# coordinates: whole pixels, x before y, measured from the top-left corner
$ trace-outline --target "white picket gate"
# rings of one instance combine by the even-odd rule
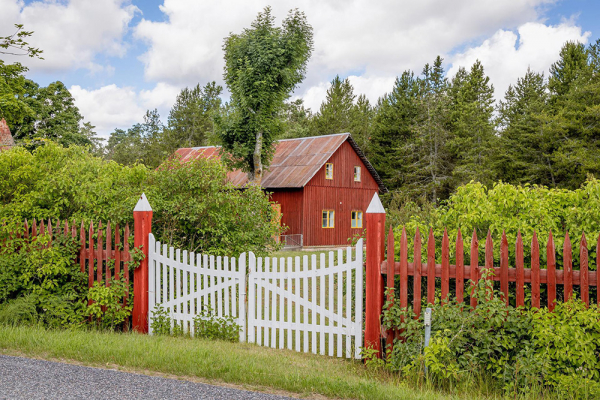
[[[199,314],[203,307],[208,308],[217,316],[231,316],[236,318],[236,322],[240,327],[240,341],[245,341],[246,313],[245,309],[246,269],[246,254],[242,254],[236,263],[236,258],[210,256],[191,253],[184,251],[181,259],[181,251],[155,241],[154,235],[149,234],[149,333],[152,334],[152,315],[156,305],[160,305],[166,310],[174,324],[179,324],[185,333],[194,334],[194,317]]]
[[[363,241],[359,240],[355,248],[348,247],[345,251],[329,252],[327,263],[325,253],[317,259],[316,255],[291,258],[256,258],[253,253],[243,254],[238,258],[218,257],[182,252],[158,243],[151,233],[149,243],[149,326],[152,327],[152,312],[159,303],[183,330],[193,335],[193,319],[202,307],[209,307],[219,316],[234,316],[240,327],[240,341],[276,348],[285,348],[325,355],[359,359],[362,345],[363,284]],[[246,282],[248,286],[248,314],[246,317]]]

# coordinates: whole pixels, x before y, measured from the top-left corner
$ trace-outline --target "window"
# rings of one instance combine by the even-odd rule
[[[362,211],[352,211],[351,214],[351,228],[362,228],[363,224],[362,223],[363,215]]]
[[[322,228],[334,228],[334,211],[332,210],[323,210],[322,213]]]
[[[356,182],[360,182],[361,180],[361,167],[359,166],[354,166],[354,181]]]
[[[333,178],[333,163],[326,163],[325,174],[325,179],[332,180]]]

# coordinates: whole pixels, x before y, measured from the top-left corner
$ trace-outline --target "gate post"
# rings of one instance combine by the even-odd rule
[[[142,248],[144,257],[139,266],[134,271],[134,300],[132,316],[132,329],[140,333],[148,333],[148,273],[149,235],[151,232],[151,226],[153,211],[144,193],[142,194],[133,211],[134,219],[134,248]]]
[[[384,258],[385,242],[385,222],[386,218],[385,211],[377,193],[375,193],[369,206],[366,211],[366,243],[366,303],[365,338],[365,347],[378,350],[378,356],[381,357],[381,318],[384,296],[384,282],[381,273],[381,264]]]

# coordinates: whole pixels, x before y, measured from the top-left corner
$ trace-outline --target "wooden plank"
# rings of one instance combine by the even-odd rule
[[[295,305],[294,321],[296,325],[295,334],[295,341],[294,345],[295,351],[300,352],[301,350],[301,315],[300,302],[296,300]],[[300,271],[302,272],[301,259],[298,255],[294,259],[294,270],[295,274],[294,291],[296,298],[302,298],[301,288]],[[333,280],[333,273],[330,278]],[[333,293],[333,285],[331,288]],[[333,312],[333,306],[332,309]]]
[[[334,274],[329,272],[328,277],[328,295],[329,293],[328,310],[332,316],[335,310],[334,305]],[[328,343],[328,355],[333,358],[334,355],[334,344],[333,331],[334,321],[330,318],[328,318],[328,324],[331,329],[329,330]],[[334,267],[334,255],[333,251],[329,251],[329,261],[328,266],[330,269]]]
[[[564,287],[564,301],[568,301],[572,297],[573,291],[573,278],[572,255],[572,248],[570,238],[567,230],[565,234],[565,238],[563,246],[563,265],[565,278]]]
[[[94,240],[93,236],[94,234],[93,226],[93,222],[90,222],[90,226],[88,232],[88,272],[88,283],[89,287],[92,287],[95,279],[94,276],[95,261]]]
[[[442,241],[442,260],[441,269],[442,267],[441,276],[441,298],[442,304],[447,303],[449,295],[449,279],[450,281],[449,272],[449,240],[446,228],[444,230]]]
[[[345,328],[346,333],[345,338],[346,349],[345,358],[352,358],[352,349],[351,345],[352,337],[351,331],[352,327],[352,291],[353,286],[352,279],[352,247],[347,247],[346,252],[346,262],[348,266],[346,273],[346,310],[345,315],[348,322],[347,326]]]
[[[515,252],[516,280],[516,307],[524,306],[524,286],[525,282],[524,277],[524,251],[522,237],[519,229],[517,236],[517,240],[515,246]]]
[[[83,221],[82,220],[80,227],[80,238],[79,259],[80,269],[83,274],[85,272],[86,258],[87,253],[86,251],[86,247],[85,230]],[[74,223],[73,226],[74,228]]]
[[[336,334],[337,338],[336,353],[338,358],[342,358],[342,337],[341,333],[343,328],[342,327],[342,319],[343,315],[342,311],[343,301],[343,292],[342,288],[343,282],[342,277],[343,253],[341,249],[338,249],[338,263],[339,271],[337,275],[337,286],[336,290],[337,294],[337,316],[338,320],[337,325],[337,332]]]
[[[307,302],[309,301],[308,282],[307,276],[309,273],[309,259],[307,255],[304,255],[302,259],[303,268],[302,281],[303,298]],[[308,321],[309,315],[309,307],[305,305],[303,307],[303,346],[303,350],[305,353],[309,352],[309,338],[308,333],[309,325]],[[340,272],[340,282],[343,275]]]
[[[548,289],[548,310],[553,311],[555,307],[556,293],[556,269],[555,250],[555,246],[552,234],[550,230],[546,251],[547,249],[547,267],[548,281],[547,285]]]
[[[317,313],[316,309],[318,304],[317,277],[316,275],[318,267],[316,254],[311,254],[311,301],[313,308],[311,311],[311,325],[313,329],[312,332],[311,348],[313,354],[317,354],[317,332],[318,328],[317,319]],[[280,304],[280,312],[282,316],[284,311],[283,296],[279,296],[281,297]],[[283,332],[280,332],[280,348],[283,348]],[[283,282],[282,284],[281,284],[283,289]]]
[[[531,276],[532,298],[532,307],[540,309],[540,285],[541,281],[540,276],[540,257],[539,244],[536,232],[534,231],[532,239],[531,250]]]
[[[319,291],[320,299],[319,304],[322,310],[326,310],[325,295],[325,275],[323,270],[326,266],[325,261],[326,263],[325,253],[320,253],[320,264],[319,264],[321,271],[320,276],[320,280]],[[319,312],[319,324],[321,328],[320,334],[319,345],[319,352],[321,355],[325,355],[325,335],[324,331],[326,325],[324,312]]]
[[[399,294],[400,300],[400,307],[404,309],[408,308],[408,251],[407,236],[406,229],[403,227],[401,239],[400,258],[400,290]]]
[[[509,303],[509,295],[508,272],[509,267],[508,264],[508,244],[506,236],[505,231],[503,231],[501,242],[500,272],[500,286],[504,301],[507,306]]]
[[[588,262],[588,254],[587,241],[584,233],[582,233],[580,244],[580,280],[580,284],[581,300],[589,307],[589,284],[588,269],[589,271]]]
[[[112,241],[112,234],[111,230],[110,221],[107,222],[106,233],[106,273],[105,278],[107,287],[110,286],[110,282],[112,278],[111,273],[110,267],[110,263],[109,261],[112,257],[111,258],[112,253],[111,249]]]
[[[428,304],[434,304],[435,300],[435,240],[433,234],[433,230],[434,229],[430,228],[427,247],[427,265],[428,269],[427,276],[427,300]]]
[[[130,234],[129,225],[127,224],[125,228],[123,242],[123,248],[124,248],[122,256],[123,261],[128,260],[124,264],[124,269],[123,274],[125,279],[126,287],[127,288],[125,298],[124,305],[127,305],[127,299],[129,295],[129,286],[130,280],[129,267],[129,263],[131,259],[129,251],[129,238]],[[166,249],[166,245],[164,245],[162,254],[166,257],[167,253]],[[124,327],[127,332],[129,324],[125,323]],[[162,270],[166,272],[166,267]],[[166,277],[162,278],[166,280]]]
[[[33,222],[32,233],[32,238],[38,236],[38,231],[36,219],[34,218]]]
[[[464,247],[463,240],[460,228],[458,230],[456,242],[456,293],[456,298],[458,303],[462,303],[464,300],[464,261]]]
[[[394,302],[395,294],[394,295],[395,281],[395,269],[390,269],[387,274],[387,285],[388,293],[387,300],[389,305],[388,310],[391,308]],[[392,227],[390,227],[387,238],[387,259],[388,263],[395,263],[395,242],[394,233]],[[394,330],[395,329],[391,328],[386,331],[386,351],[393,351],[394,334]],[[404,279],[400,272],[400,280]],[[403,236],[405,233],[403,230]]]
[[[478,256],[478,241],[475,228],[472,235],[470,254],[470,273],[469,275],[472,282],[471,294],[470,299],[470,304],[472,308],[475,308],[477,304],[477,300],[474,296],[475,285],[476,285],[479,279]]]
[[[120,250],[120,246],[121,242],[119,225],[117,224],[116,223],[115,230],[115,257],[114,255],[115,263],[114,268],[115,278],[117,279],[121,279],[121,256],[122,250]],[[160,254],[160,249],[159,247],[158,251]]]
[[[102,236],[103,231],[101,222],[99,222],[97,238],[97,244],[96,259],[97,263],[96,278],[97,282],[102,282],[104,273],[103,268],[103,260],[104,260],[102,248],[103,248],[103,234]]]
[[[421,237],[418,226],[415,233],[414,246],[413,260],[414,268],[413,293],[413,309],[415,314],[415,318],[419,318],[421,313],[421,287],[422,265],[421,256],[422,258],[421,249]]]

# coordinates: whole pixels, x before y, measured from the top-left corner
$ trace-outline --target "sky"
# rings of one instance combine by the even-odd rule
[[[229,34],[243,32],[266,6],[271,5],[278,26],[293,7],[303,11],[314,31],[314,48],[305,79],[294,91],[291,98],[303,98],[306,106],[317,112],[331,81],[337,75],[350,80],[357,94],[365,94],[374,105],[379,97],[392,90],[395,78],[407,69],[419,74],[426,63],[432,63],[437,55],[442,56],[448,77],[452,77],[461,66],[469,68],[477,59],[481,61],[494,86],[496,99],[502,98],[507,88],[529,69],[547,74],[565,41],[595,42],[600,36],[600,2],[592,0],[305,0],[268,2],[264,0],[147,0],[50,0],[42,1],[0,0],[0,37],[12,34],[16,23],[24,24],[26,30],[34,31],[30,44],[43,50],[44,60],[3,56],[5,62],[19,61],[29,68],[27,77],[44,86],[58,80],[68,87],[86,122],[91,122],[100,136],[106,138],[116,127],[125,129],[141,121],[146,110],[157,108],[164,122],[180,89],[214,81],[223,86],[223,41]]]

